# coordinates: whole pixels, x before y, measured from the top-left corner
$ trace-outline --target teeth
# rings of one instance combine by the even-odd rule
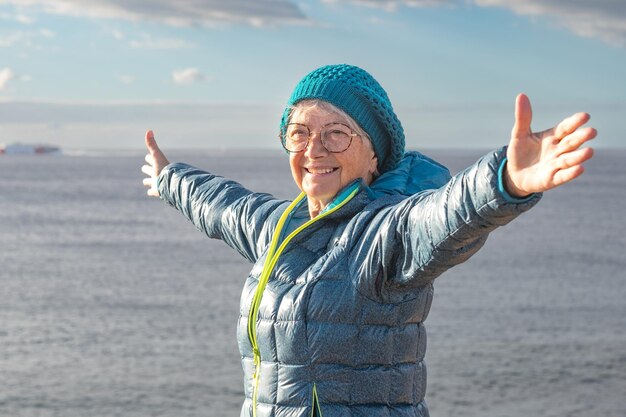
[[[334,169],[332,168],[319,169],[315,169],[309,168],[308,171],[313,174],[324,174],[329,173],[334,171]]]

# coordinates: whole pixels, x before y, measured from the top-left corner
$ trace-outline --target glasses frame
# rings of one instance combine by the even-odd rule
[[[301,123],[289,123],[285,126],[285,130],[278,135],[280,141],[283,147],[287,152],[292,153],[298,153],[303,152],[307,149],[311,142],[314,133],[320,133],[320,142],[326,151],[332,153],[342,153],[346,151],[351,145],[353,138],[357,136],[361,138],[361,135],[355,132],[351,127],[344,123],[338,122],[332,122],[322,126],[318,131],[312,131],[308,125]],[[350,130],[350,140],[346,148],[340,151],[332,151],[327,148],[325,142],[323,135],[321,134],[324,129],[331,125],[340,125],[345,127]],[[287,130],[290,125],[294,125],[306,127],[309,133],[307,142],[303,149],[298,151],[294,151],[287,149],[286,144],[286,136]]]

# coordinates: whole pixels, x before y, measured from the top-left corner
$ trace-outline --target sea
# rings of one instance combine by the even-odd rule
[[[165,202],[147,196],[142,181],[143,150],[117,151],[103,150],[47,155],[0,156],[0,417],[156,417],[238,416],[243,399],[243,376],[235,337],[240,291],[251,265],[222,242],[207,238]],[[432,417],[626,417],[626,149],[598,149],[580,179],[547,193],[537,206],[508,225],[492,233],[483,249],[467,262],[448,271],[436,280],[433,306],[426,322],[428,382],[426,397]],[[167,153],[170,160],[183,161],[241,182],[250,189],[289,199],[297,195],[284,152],[264,150],[180,150]],[[425,153],[448,166],[456,174],[489,150],[430,150]]]

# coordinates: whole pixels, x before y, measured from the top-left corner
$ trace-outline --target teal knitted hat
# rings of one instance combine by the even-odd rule
[[[378,160],[378,170],[381,174],[395,167],[404,156],[405,141],[404,132],[400,122],[393,110],[391,103],[385,91],[371,75],[362,69],[355,66],[343,65],[330,65],[319,68],[306,75],[296,86],[288,102],[282,117],[280,126],[281,132],[285,132],[292,106],[300,101],[308,99],[319,99],[330,103],[341,109],[354,119],[358,124],[370,137]]]

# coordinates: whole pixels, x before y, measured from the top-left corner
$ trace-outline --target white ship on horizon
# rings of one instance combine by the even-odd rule
[[[9,144],[0,144],[0,155],[28,154],[54,154],[61,153],[61,150],[58,146],[46,144],[36,144],[14,143]]]

